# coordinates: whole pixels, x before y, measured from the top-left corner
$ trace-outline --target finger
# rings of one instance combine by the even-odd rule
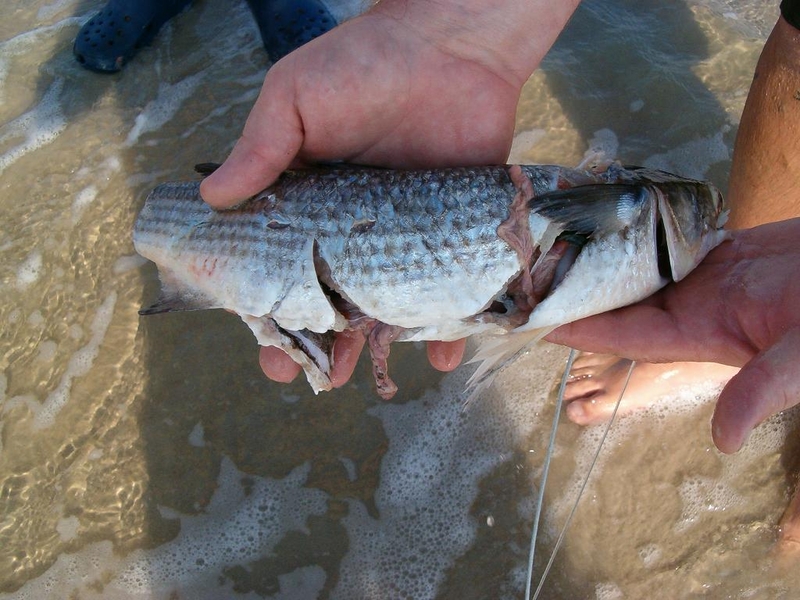
[[[243,132],[226,161],[201,183],[200,192],[204,200],[216,209],[231,207],[266,188],[288,167],[299,151],[303,141],[302,120],[296,108],[292,91],[293,72],[291,68],[281,67],[279,63],[269,71],[260,94],[247,120]]]
[[[717,315],[707,318],[705,308],[701,307],[691,314],[661,307],[665,301],[663,295],[659,293],[639,303],[562,325],[546,336],[545,340],[587,352],[614,355],[633,360],[652,363],[694,361],[741,365],[752,356],[753,352],[749,344],[731,334],[720,321],[721,317]]]
[[[287,354],[277,347],[261,347],[259,353],[259,363],[262,370],[267,377],[274,381],[282,383],[288,383],[294,380],[302,368],[290,358]]]
[[[731,453],[738,451],[751,431],[764,420],[800,402],[800,371],[797,367],[800,357],[800,328],[795,328],[784,334],[775,344],[759,354],[744,366],[738,374],[732,378],[719,397],[712,420],[712,436],[716,445],[722,452]]]
[[[451,342],[432,341],[427,344],[427,351],[429,360],[432,366],[436,369],[443,372],[448,372],[453,370],[461,363],[465,349],[466,342],[465,338]]]
[[[660,360],[671,360],[671,356],[659,356],[667,353],[679,334],[670,316],[660,308],[646,304],[638,304],[575,321],[559,327],[545,337],[547,341],[598,354],[609,354],[654,362]],[[660,342],[655,346],[653,342],[655,336]]]
[[[364,336],[358,331],[347,330],[338,334],[334,343],[333,350],[333,365],[331,371],[331,382],[334,388],[342,387],[350,378],[356,366],[365,342]]]

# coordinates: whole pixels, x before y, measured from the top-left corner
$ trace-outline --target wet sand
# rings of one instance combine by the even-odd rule
[[[156,270],[134,255],[129,231],[148,191],[161,181],[193,177],[192,164],[223,159],[237,137],[269,64],[247,8],[203,1],[176,20],[119,75],[103,77],[81,69],[70,55],[73,36],[99,5],[68,0],[28,3],[12,0],[0,28],[0,193],[5,225],[0,231],[0,295],[0,598],[521,598],[535,497],[553,409],[553,389],[567,354],[563,348],[539,346],[506,370],[487,394],[464,409],[462,392],[469,366],[443,377],[428,366],[421,345],[396,344],[389,360],[400,391],[391,403],[382,402],[373,391],[369,364],[362,360],[350,385],[315,397],[305,382],[270,384],[260,374],[253,337],[237,318],[220,311],[139,318],[136,311],[157,294]],[[542,598],[795,598],[800,587],[797,571],[781,570],[770,551],[798,470],[797,414],[786,414],[763,425],[738,455],[723,456],[711,445],[709,421],[716,389],[683,389],[615,425],[544,591]],[[512,161],[576,164],[592,144],[625,160],[710,179],[724,188],[736,128],[757,55],[777,12],[773,2],[637,3],[586,1],[560,42],[524,90]],[[577,427],[563,420],[545,502],[539,557],[545,557],[557,536],[602,429]]]

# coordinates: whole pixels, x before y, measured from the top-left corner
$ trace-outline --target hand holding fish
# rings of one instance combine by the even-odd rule
[[[507,158],[513,134],[516,105],[523,85],[560,32],[578,2],[551,3],[546,0],[507,2],[495,8],[484,2],[428,3],[385,0],[362,16],[345,23],[286,57],[271,68],[241,136],[227,161],[201,185],[202,197],[216,208],[229,207],[269,186],[289,166],[337,161],[401,168],[502,164]],[[340,333],[334,351],[333,386],[338,387],[349,379],[364,342],[359,332]],[[278,381],[292,381],[301,368],[277,348],[261,348],[260,361],[266,376]],[[428,350],[432,365],[440,370],[451,370],[460,363],[464,342],[430,342]],[[537,4],[552,5],[545,11],[537,10]]]
[[[232,210],[216,211],[201,200],[198,181],[160,184],[148,197],[133,230],[136,251],[158,264],[162,288],[159,300],[141,314],[223,307],[241,316],[261,346],[280,348],[302,367],[314,391],[328,390],[335,386],[336,332],[367,336],[378,394],[387,400],[398,390],[388,374],[389,345],[396,341],[454,341],[483,331],[498,334],[483,343],[476,357],[482,363],[470,380],[475,392],[490,382],[492,374],[526,345],[561,324],[641,300],[671,281],[681,281],[726,234],[720,229],[725,217],[721,195],[712,185],[659,171],[613,164],[605,170],[589,171],[550,165],[485,166],[429,170],[398,170],[352,167],[284,172],[277,182]]]
[[[646,300],[634,305],[565,325],[548,336],[547,340],[589,351],[608,353],[646,362],[709,361],[743,367],[738,375],[734,376],[720,395],[712,422],[712,433],[716,446],[724,452],[734,452],[740,448],[750,431],[767,417],[800,403],[800,316],[796,308],[800,290],[796,268],[800,263],[800,217],[732,233],[732,240],[717,247],[686,279],[665,288]]]

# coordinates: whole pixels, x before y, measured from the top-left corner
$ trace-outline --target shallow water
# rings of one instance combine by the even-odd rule
[[[512,365],[487,395],[463,410],[461,393],[469,368],[444,376],[431,371],[419,346],[395,345],[391,364],[401,393],[385,404],[373,392],[369,366],[363,361],[350,385],[316,397],[302,381],[285,387],[266,382],[258,369],[254,342],[245,326],[228,313],[207,312],[140,319],[136,311],[156,294],[156,271],[135,256],[130,239],[131,224],[147,193],[158,182],[191,176],[191,164],[224,158],[238,134],[269,64],[246,6],[202,1],[171,24],[120,76],[98,76],[80,68],[70,54],[77,28],[100,6],[95,2],[7,0],[0,31],[0,195],[4,219],[0,235],[0,421],[0,596],[10,598],[520,598],[534,501],[552,410],[551,390],[566,357],[563,349],[543,345]],[[762,426],[739,455],[722,457],[711,445],[708,422],[715,390],[685,388],[616,426],[543,593],[544,598],[794,598],[800,587],[798,577],[780,569],[770,553],[797,467],[796,415],[784,415]],[[520,105],[513,161],[576,164],[591,145],[625,160],[711,179],[724,188],[736,129],[757,55],[777,15],[776,2],[722,0],[698,2],[586,0],[544,65],[529,81]],[[546,500],[540,557],[552,546],[600,432],[563,423]]]

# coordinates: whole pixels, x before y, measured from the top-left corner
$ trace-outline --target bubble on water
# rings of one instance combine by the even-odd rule
[[[290,393],[284,389],[280,389],[280,397],[282,401],[288,404],[294,404],[298,402],[302,397],[297,394]]]
[[[662,551],[659,545],[654,543],[649,543],[639,548],[638,551],[639,556],[643,564],[647,568],[651,568],[655,566],[661,558],[662,554]]]
[[[33,327],[39,327],[43,325],[45,321],[44,317],[38,309],[31,312],[27,319],[27,323]]]
[[[277,480],[247,476],[252,483],[246,493],[241,484],[244,474],[238,471],[230,460],[222,457],[218,487],[204,514],[194,517],[181,517],[181,531],[176,539],[151,551],[139,551],[132,553],[113,585],[117,588],[139,593],[165,586],[193,583],[197,585],[201,579],[215,580],[224,567],[253,560],[270,552],[289,530],[306,531],[305,523],[309,516],[324,514],[327,505],[325,493],[303,487],[311,467],[307,464],[295,468],[285,479]]]
[[[644,100],[640,99],[636,99],[629,104],[629,110],[632,112],[638,112],[643,108],[645,104]]]
[[[55,527],[57,532],[62,541],[70,541],[76,537],[80,523],[77,517],[73,516],[69,516],[59,519]]]
[[[137,254],[129,255],[118,258],[113,267],[113,272],[116,276],[141,267],[149,261]]]
[[[71,207],[73,224],[78,222],[86,207],[92,203],[96,198],[98,194],[98,190],[96,186],[90,185],[83,189],[76,194]]]
[[[604,157],[608,160],[613,160],[617,158],[619,150],[619,141],[618,137],[614,131],[608,128],[604,128],[594,132],[593,137],[589,140],[587,150],[584,157],[584,161],[588,155]]]
[[[761,454],[766,454],[780,451],[788,435],[795,431],[800,423],[800,409],[790,409],[773,416],[766,420],[754,429],[744,444],[745,451]]]
[[[204,429],[201,423],[199,421],[193,428],[188,437],[189,444],[195,447],[205,447],[204,433]]]
[[[356,464],[349,458],[340,455],[339,460],[344,467],[347,473],[348,480],[352,482],[356,480],[358,476]]]
[[[24,394],[11,397],[2,405],[2,414],[5,414],[14,409],[21,406],[26,406],[33,414],[37,411],[40,405],[37,398],[32,394]]]
[[[595,584],[595,595],[597,600],[619,600],[624,598],[624,594],[617,584],[609,582]]]
[[[693,413],[716,398],[721,388],[720,381],[693,381],[676,382],[670,393],[651,400],[649,404],[624,415],[618,416],[606,437],[583,496],[584,499],[589,498],[593,492],[595,482],[600,482],[607,461],[614,455],[610,450],[620,445],[647,425],[657,421],[664,436],[673,428],[680,426],[683,422],[675,418],[681,415]],[[545,514],[548,522],[561,522],[575,501],[606,429],[606,422],[596,425],[583,427],[569,451],[572,455],[575,464],[572,477],[564,485],[559,495],[550,505],[545,507]],[[670,369],[664,374],[667,380],[675,378],[678,373]],[[548,530],[548,534],[557,535],[557,530]]]
[[[75,553],[59,555],[55,563],[44,574],[27,582],[14,596],[20,599],[49,598],[67,582],[85,598],[167,598],[176,589],[182,590],[181,596],[201,600],[235,596],[229,585],[221,585],[226,568],[268,555],[289,531],[307,531],[306,522],[310,516],[323,514],[327,508],[327,494],[304,486],[311,466],[307,463],[295,469],[282,479],[262,478],[240,472],[228,458],[222,457],[217,490],[202,515],[188,516],[169,510],[161,510],[171,518],[180,518],[180,532],[176,538],[152,550],[136,550],[123,557],[113,551],[110,542],[100,542],[87,545]],[[316,597],[326,581],[326,575],[321,567],[310,565],[279,576],[280,592],[273,598],[299,598]],[[56,525],[60,535],[71,536],[77,528],[76,518],[65,517]],[[246,491],[241,482],[246,476],[250,483]],[[102,580],[101,593],[93,584]]]
[[[43,340],[38,346],[38,354],[36,358],[37,362],[50,363],[55,358],[58,346],[56,342],[52,340]]]
[[[348,515],[343,520],[350,542],[350,550],[343,560],[334,598],[383,597],[388,588],[394,597],[433,598],[454,563],[473,543],[479,527],[486,526],[485,516],[480,521],[470,513],[481,478],[508,459],[508,451],[527,437],[539,421],[532,414],[535,406],[546,398],[552,382],[551,372],[534,372],[524,367],[532,359],[543,360],[542,354],[524,357],[495,380],[491,390],[465,407],[465,386],[471,370],[466,367],[445,376],[438,390],[429,391],[419,399],[400,405],[382,403],[369,411],[380,418],[389,441],[388,448],[381,462],[380,485],[374,497],[380,519],[373,518],[363,503],[350,499]]]
[[[33,48],[41,46],[43,41],[55,39],[55,34],[62,29],[69,27],[76,27],[82,24],[82,19],[78,17],[69,17],[51,25],[46,25],[17,35],[0,43],[0,103],[2,103],[5,95],[7,78],[11,59],[16,56],[30,53]]]
[[[286,574],[279,575],[278,579],[280,590],[277,594],[270,596],[271,600],[299,600],[307,598],[318,598],[323,590],[327,577],[324,569],[313,564],[312,566],[302,567]]]
[[[34,249],[17,269],[17,277],[16,282],[18,288],[23,289],[38,281],[42,271],[43,263],[42,253]]]
[[[674,526],[676,532],[680,533],[690,528],[704,513],[725,510],[744,501],[743,498],[733,491],[725,480],[725,476],[713,478],[695,475],[686,478],[677,488],[683,504],[681,517]]]

